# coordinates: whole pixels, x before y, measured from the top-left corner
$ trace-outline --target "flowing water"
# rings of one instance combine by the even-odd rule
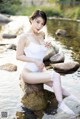
[[[3,119],[4,116],[6,118],[6,113],[7,115],[7,119],[16,119],[16,116],[15,118],[16,113],[21,112],[23,112],[21,101],[22,91],[19,85],[19,76],[22,66],[21,67],[21,62],[16,61],[16,51],[12,50],[5,50],[6,48],[6,46],[0,46],[0,66],[1,64],[10,63],[16,64],[19,66],[19,70],[15,72],[7,72],[9,71],[0,70],[0,119]],[[80,23],[73,21],[61,20],[53,19],[49,19],[47,24],[48,36],[49,34],[48,38],[53,40],[58,47],[62,50],[65,56],[65,60],[68,61],[72,61],[70,60],[78,61],[80,64]],[[77,71],[71,74],[62,75],[62,84],[67,90],[75,95],[80,99],[80,67]],[[38,111],[37,113],[38,117],[37,117],[33,114],[27,115],[27,111],[26,113],[27,117],[26,118],[22,118],[21,116],[18,118],[17,119],[70,119],[69,115],[65,115],[62,113],[58,115],[47,115],[47,114],[43,112],[38,114]],[[65,29],[67,32],[67,36],[65,37],[57,37],[55,34],[55,33],[57,29]],[[71,100],[69,104],[71,107],[77,114],[80,113],[80,105],[78,104],[76,104],[73,102]],[[73,117],[73,119],[80,119],[80,118],[78,115],[77,117]],[[47,89],[52,90],[52,89],[46,86],[44,87]],[[75,107],[75,105],[78,105],[78,108]],[[10,43],[10,40],[9,41]]]

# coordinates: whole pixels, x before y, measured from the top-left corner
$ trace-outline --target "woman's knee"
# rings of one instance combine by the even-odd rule
[[[28,76],[26,71],[24,69],[21,74],[21,76],[24,82],[25,80],[25,83],[28,79],[28,77],[26,76]]]

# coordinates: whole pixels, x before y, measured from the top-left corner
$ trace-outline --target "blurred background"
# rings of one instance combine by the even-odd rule
[[[71,18],[78,19],[80,18],[80,0],[13,0],[15,1],[11,0],[0,0],[0,13],[15,15],[31,15],[32,12],[36,9],[40,9],[44,10],[47,14],[49,16],[65,17]]]

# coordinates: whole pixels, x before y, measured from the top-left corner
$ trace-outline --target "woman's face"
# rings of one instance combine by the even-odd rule
[[[35,33],[39,33],[39,31],[43,28],[44,24],[44,19],[42,17],[38,17],[33,20],[31,20],[31,23],[32,29]]]

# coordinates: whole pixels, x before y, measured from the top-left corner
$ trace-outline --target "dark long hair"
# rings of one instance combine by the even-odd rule
[[[47,17],[45,12],[40,10],[36,10],[36,11],[32,13],[32,14],[29,18],[30,24],[32,19],[33,20],[38,17],[39,17],[43,18],[44,22],[44,26],[45,25],[47,21]]]

